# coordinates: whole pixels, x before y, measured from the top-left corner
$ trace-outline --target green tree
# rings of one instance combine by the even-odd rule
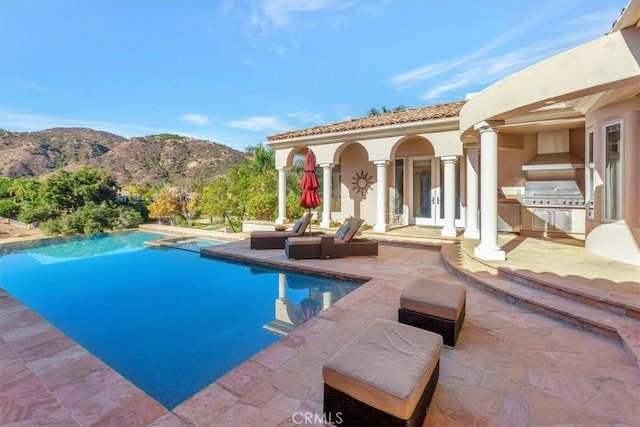
[[[53,211],[57,212],[58,216],[64,212],[72,212],[76,206],[75,199],[73,193],[73,184],[70,172],[59,170],[44,181],[41,191],[41,195],[44,202],[50,206]]]
[[[8,199],[0,199],[0,217],[11,218],[15,218],[16,214],[20,211],[20,206],[12,200]]]
[[[259,175],[272,172],[275,168],[275,152],[269,147],[265,147],[262,143],[254,147],[250,147],[247,151],[252,155],[252,159],[248,161],[249,168],[253,174]]]
[[[387,113],[393,111],[399,111],[404,110],[407,108],[403,105],[399,105],[391,110],[386,107],[387,106],[382,106],[381,111],[376,108],[372,108],[367,111],[366,115],[367,117],[374,116]]]
[[[12,178],[4,177],[0,177],[0,199],[1,199],[5,198],[10,196],[9,195],[8,188],[12,185],[13,181],[13,179]]]
[[[41,193],[44,202],[48,204],[56,211],[60,214],[65,213],[71,213],[90,202],[98,204],[104,201],[115,201],[118,188],[116,181],[104,170],[88,167],[84,167],[72,173],[62,170],[57,171],[44,182]]]
[[[17,215],[19,221],[29,224],[39,222],[43,222],[47,220],[59,216],[56,212],[52,210],[50,206],[41,202],[35,201],[37,202],[26,202],[21,204],[19,212]]]
[[[34,179],[26,178],[18,178],[13,180],[11,184],[7,189],[8,194],[9,194],[15,198],[16,202],[23,202],[27,199],[33,201],[37,195],[38,183]]]
[[[225,223],[228,213],[234,210],[233,205],[233,199],[229,191],[229,181],[227,176],[222,176],[217,178],[210,184],[203,189],[202,199],[200,204],[201,212],[209,217],[212,223],[214,217],[219,218]]]
[[[98,204],[107,201],[115,201],[118,193],[118,186],[114,178],[104,170],[88,167],[84,167],[74,172],[71,176],[73,187],[73,193],[75,197],[77,207],[82,206],[90,202]]]

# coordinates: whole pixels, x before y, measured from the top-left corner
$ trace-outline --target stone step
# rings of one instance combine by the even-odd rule
[[[572,299],[572,294],[568,293],[564,295],[545,291],[543,286],[536,287],[529,284],[536,281],[530,276],[524,284],[515,280],[511,280],[496,269],[478,261],[467,255],[459,245],[450,245],[441,247],[441,256],[444,263],[458,275],[498,295],[502,296],[508,301],[524,306],[548,316],[596,333],[619,340],[625,349],[640,367],[640,321],[631,317],[626,316]]]
[[[568,286],[561,281],[553,280],[547,280],[544,274],[537,274],[527,271],[522,271],[514,270],[508,267],[498,267],[498,271],[500,275],[508,279],[530,287],[533,287],[596,307],[606,310],[619,315],[626,316],[636,319],[640,319],[640,309],[637,301],[630,301],[629,299],[613,298],[605,293],[600,293],[592,292],[589,286],[585,286],[579,287],[574,285]]]

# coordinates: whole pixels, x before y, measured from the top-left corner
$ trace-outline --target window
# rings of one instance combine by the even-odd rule
[[[605,164],[604,189],[605,201],[604,205],[605,215],[605,219],[613,221],[622,219],[623,213],[623,176],[622,153],[623,148],[622,129],[622,122],[615,122],[617,123],[606,124],[604,128],[604,158]]]
[[[394,188],[395,192],[394,207],[394,214],[399,215],[403,215],[404,213],[404,159],[395,159],[394,180]]]
[[[595,193],[595,168],[593,155],[594,151],[594,134],[593,130],[590,130],[587,135],[587,151],[586,155],[587,163],[587,198],[586,202],[587,210],[587,220],[594,220],[595,202],[594,203]]]

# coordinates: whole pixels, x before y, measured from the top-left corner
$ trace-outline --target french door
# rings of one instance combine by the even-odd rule
[[[422,156],[409,158],[409,193],[410,197],[407,198],[409,203],[409,223],[419,225],[443,225],[444,221],[441,214],[441,184],[440,163],[437,158],[430,156]]]

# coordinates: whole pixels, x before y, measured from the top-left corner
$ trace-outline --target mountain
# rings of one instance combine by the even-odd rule
[[[104,167],[109,170],[120,184],[137,183],[145,183],[154,184],[184,177],[210,180],[215,177],[224,174],[232,167],[241,163],[248,154],[214,142],[167,134],[139,137],[129,139],[110,133],[84,128],[53,128],[36,132],[11,132],[0,129],[0,176],[15,178],[45,175],[61,168],[71,171],[84,166]]]

